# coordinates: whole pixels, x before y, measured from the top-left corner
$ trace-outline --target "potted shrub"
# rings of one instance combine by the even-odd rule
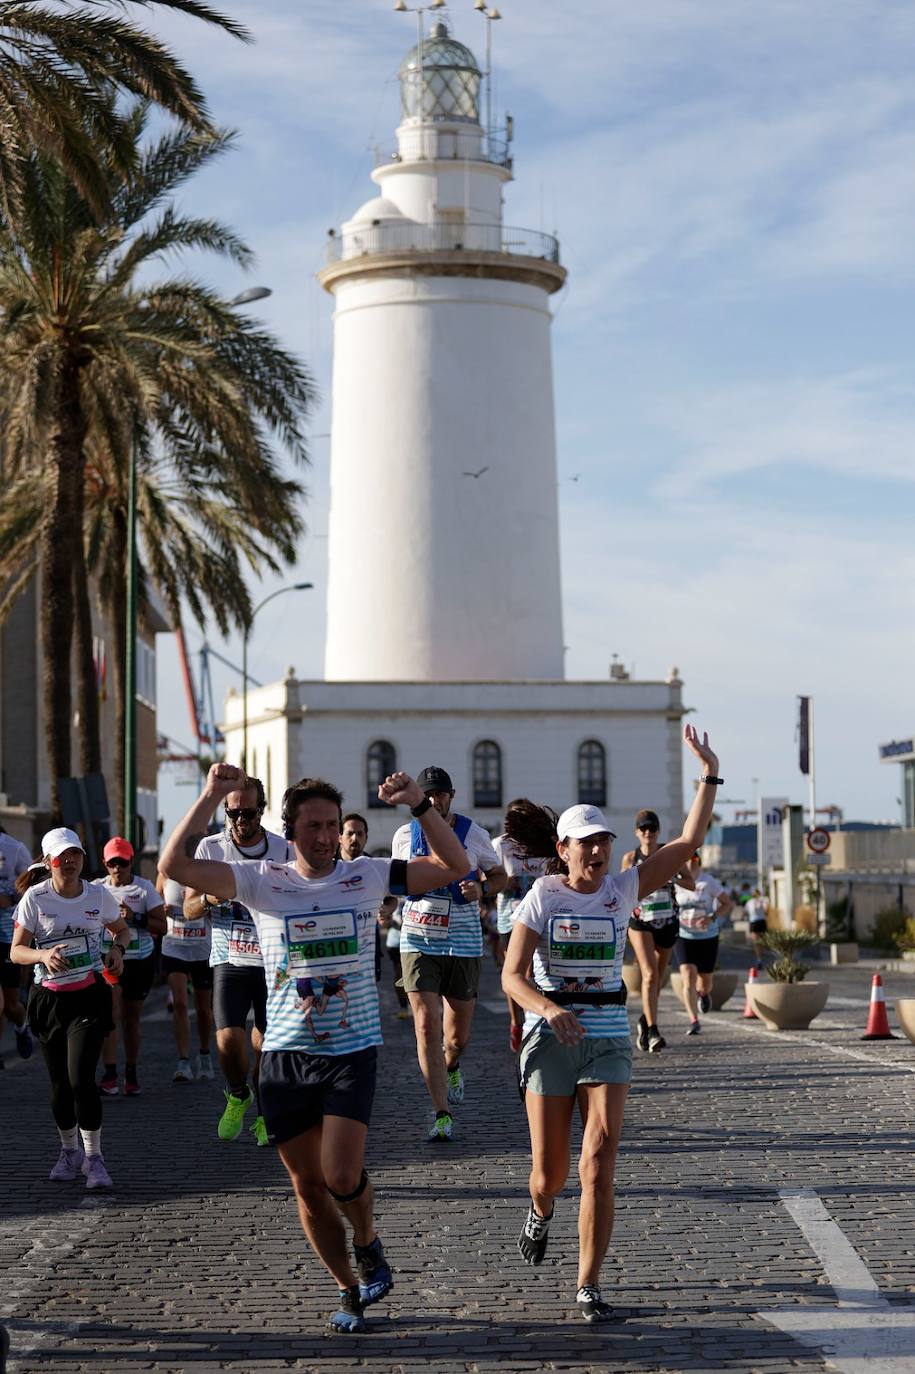
[[[769,1030],[776,1031],[808,1028],[810,1023],[825,1007],[829,991],[828,983],[817,981],[805,981],[810,966],[797,959],[800,953],[818,943],[818,937],[813,933],[796,929],[784,930],[769,930],[761,938],[763,945],[776,957],[766,970],[773,983],[757,981],[746,985],[747,996],[753,1009]]]
[[[908,916],[902,929],[896,932],[893,938],[903,960],[911,962],[915,961],[915,918]]]

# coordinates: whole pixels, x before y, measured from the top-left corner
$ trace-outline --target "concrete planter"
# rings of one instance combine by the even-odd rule
[[[897,1000],[895,1007],[897,1019],[901,1028],[910,1041],[915,1045],[915,998],[905,998]]]
[[[859,947],[857,942],[834,942],[829,944],[830,960],[831,965],[839,965],[859,962]]]
[[[814,981],[804,981],[799,983],[757,982],[744,985],[751,1007],[769,1031],[806,1030],[812,1021],[825,1007],[829,992],[829,983]]]
[[[630,996],[636,996],[640,994],[641,988],[641,969],[637,962],[623,964],[623,979]],[[661,988],[665,987],[670,980],[671,972],[669,964],[661,978]]]
[[[712,1010],[720,1010],[734,993],[737,987],[739,975],[736,973],[717,971],[713,975],[713,981],[711,993]],[[677,997],[682,1001],[683,997],[683,986],[681,974],[676,972],[671,975],[671,987]]]

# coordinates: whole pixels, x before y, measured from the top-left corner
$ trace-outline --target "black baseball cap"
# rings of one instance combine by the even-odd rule
[[[436,766],[430,766],[421,771],[416,780],[419,786],[425,793],[436,792],[454,792],[454,787],[450,776],[443,768]]]
[[[635,819],[635,828],[638,829],[645,825],[653,825],[659,828],[659,819],[656,813],[650,809],[641,809],[638,813]]]

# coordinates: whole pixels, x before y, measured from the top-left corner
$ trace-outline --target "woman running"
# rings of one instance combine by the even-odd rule
[[[690,1021],[686,1034],[691,1037],[701,1032],[700,1012],[706,1015],[711,1009],[711,995],[714,971],[717,961],[720,930],[719,917],[727,915],[733,904],[721,883],[710,874],[702,871],[700,854],[696,850],[690,859],[688,867],[693,881],[691,887],[677,886],[675,891],[679,909],[680,931],[675,947],[678,967],[682,981],[682,999]]]
[[[548,859],[528,856],[514,844],[507,832],[507,818],[510,813],[539,814],[540,808],[526,798],[517,798],[509,803],[506,812],[506,832],[493,840],[493,846],[508,877],[505,888],[497,896],[497,927],[503,965],[511,934],[514,918],[521,903],[537,878],[546,874]],[[524,1009],[507,996],[510,1019],[510,1049],[514,1054],[519,1052],[523,1035]]]
[[[679,929],[673,882],[642,898],[630,921],[628,934],[641,972],[641,997],[643,1010],[638,1022],[636,1042],[640,1051],[659,1052],[667,1045],[657,1025],[658,999],[663,978]],[[640,845],[623,856],[621,867],[624,872],[653,856],[663,846],[659,839],[660,823],[657,814],[649,809],[643,809],[636,815],[635,832]],[[692,888],[693,881],[685,865],[675,878],[682,887]]]
[[[10,956],[14,964],[34,965],[34,981],[28,1004],[29,1023],[44,1056],[51,1082],[51,1104],[60,1139],[60,1155],[49,1176],[52,1181],[70,1181],[85,1173],[87,1189],[113,1187],[101,1150],[102,1104],[94,1077],[103,1041],[112,1026],[110,989],[102,977],[101,931],[109,929],[114,943],[104,958],[104,966],[114,978],[120,976],[129,932],[116,900],[108,891],[81,879],[85,855],[77,833],[61,827],[45,833],[41,850],[51,876],[26,890],[18,906]]]
[[[613,834],[598,808],[581,804],[564,811],[553,829],[553,814],[541,808],[539,817],[508,816],[507,832],[528,855],[551,858],[549,875],[536,881],[516,914],[502,978],[504,992],[526,1009],[525,1037],[518,1061],[531,1138],[530,1208],[519,1238],[519,1251],[526,1262],[537,1266],[544,1258],[555,1199],[565,1185],[570,1167],[572,1115],[577,1104],[584,1128],[580,1160],[578,1311],[587,1322],[609,1321],[614,1313],[600,1293],[600,1268],[612,1234],[614,1170],[630,1076],[632,1052],[626,1013],[622,967],[628,921],[636,904],[671,880],[705,836],[714,802],[719,759],[690,724],[684,730],[685,743],[702,765],[702,779],[681,835],[638,866],[614,878],[608,874]],[[533,960],[533,982],[525,976]]]

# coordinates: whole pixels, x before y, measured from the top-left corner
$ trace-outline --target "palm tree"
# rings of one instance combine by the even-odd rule
[[[228,133],[200,136],[185,127],[144,147],[148,106],[138,105],[123,119],[125,135],[135,149],[135,172],[117,188],[102,224],[56,162],[33,154],[24,165],[22,207],[14,228],[0,221],[0,402],[5,412],[5,458],[11,482],[3,531],[23,530],[17,506],[40,512],[34,536],[17,547],[31,559],[23,567],[6,538],[0,577],[20,567],[19,586],[41,565],[43,692],[48,761],[53,781],[70,773],[71,659],[75,625],[80,669],[82,718],[88,722],[81,765],[93,771],[92,717],[97,711],[91,662],[84,531],[102,516],[88,474],[108,491],[120,490],[105,539],[94,529],[90,546],[95,567],[124,570],[115,511],[123,508],[128,444],[137,443],[140,469],[148,478],[142,492],[148,566],[177,618],[182,596],[198,619],[211,609],[220,624],[242,623],[250,608],[238,588],[240,558],[255,568],[292,560],[299,532],[299,484],[281,477],[269,438],[279,440],[297,463],[306,460],[302,429],[315,394],[309,373],[273,337],[242,317],[204,284],[184,276],[140,287],[136,278],[162,257],[187,248],[205,248],[247,267],[251,251],[218,222],[179,215],[168,198],[185,179],[232,144]]]
[[[8,212],[21,195],[24,160],[33,149],[54,154],[96,211],[101,213],[108,196],[105,162],[128,170],[131,152],[109,98],[112,88],[148,99],[200,132],[210,127],[205,100],[191,74],[160,40],[128,19],[129,8],[178,10],[217,26],[244,41],[251,41],[244,27],[198,0],[82,0],[78,7],[67,0],[0,0],[0,205]]]

